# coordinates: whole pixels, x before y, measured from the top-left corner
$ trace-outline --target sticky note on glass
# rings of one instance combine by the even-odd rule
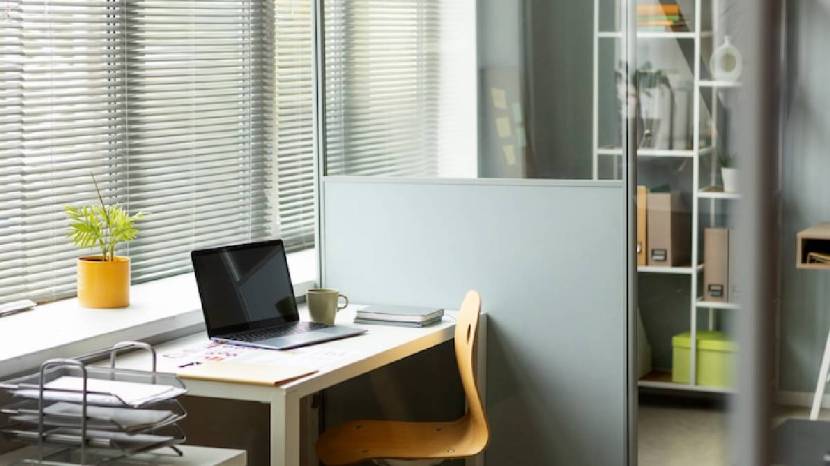
[[[493,106],[497,109],[507,109],[507,101],[506,90],[499,88],[491,88],[491,97],[493,102]]]
[[[512,133],[511,130],[511,123],[509,117],[497,117],[496,120],[497,133],[500,138],[506,138],[510,137]]]
[[[513,111],[513,117],[517,124],[517,125],[521,125],[523,121],[523,115],[521,107],[522,106],[518,103],[514,103],[512,107]]]
[[[515,165],[517,160],[516,155],[515,149],[513,145],[504,145],[502,149],[503,149],[504,159],[505,157],[505,163],[509,166]]]

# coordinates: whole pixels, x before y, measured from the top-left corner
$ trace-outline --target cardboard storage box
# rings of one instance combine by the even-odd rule
[[[656,266],[686,266],[690,265],[691,247],[691,231],[690,214],[681,201],[679,193],[649,193],[647,197],[647,232],[648,264]]]
[[[647,206],[648,188],[641,185],[637,187],[636,203],[637,202],[636,210],[637,216],[636,222],[637,236],[637,265],[647,265],[648,261],[647,257]]]
[[[736,343],[728,338],[724,333],[715,331],[699,331],[697,335],[697,368],[696,373],[697,385],[721,388],[734,388],[734,367],[737,348]],[[686,384],[690,383],[690,368],[691,340],[689,331],[672,337],[673,354],[672,381],[676,383]]]
[[[705,228],[704,233],[704,281],[703,300],[714,302],[730,302],[729,288],[730,252],[730,231],[725,228]]]

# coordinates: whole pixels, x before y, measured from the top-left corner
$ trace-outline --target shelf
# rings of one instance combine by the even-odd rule
[[[692,31],[685,31],[681,32],[673,31],[637,31],[637,38],[640,39],[652,38],[653,39],[692,39],[696,38],[696,33]]]
[[[723,81],[705,80],[701,80],[699,83],[699,87],[718,88],[728,89],[733,88],[738,88],[742,86],[740,82]]]
[[[737,200],[741,198],[741,195],[738,193],[729,193],[721,191],[705,191],[703,190],[698,192],[698,197],[704,199],[714,199],[733,200]]]
[[[637,31],[637,39],[695,39],[697,33],[694,31],[642,31]],[[620,39],[623,38],[623,33],[615,31],[599,31],[596,35],[600,38]],[[712,35],[711,31],[703,31],[699,34],[702,38],[711,37]]]
[[[638,380],[638,387],[653,389],[674,390],[710,393],[719,393],[728,394],[735,393],[734,389],[717,387],[711,387],[695,385],[676,383],[671,381],[671,373],[663,371],[652,371]]]
[[[695,158],[695,150],[663,149],[656,149],[642,148],[638,150],[638,157],[649,158]],[[613,147],[603,147],[597,149],[597,154],[607,156],[622,156],[622,149]],[[699,150],[699,154],[707,154],[713,151],[711,147],[704,147]]]
[[[703,308],[716,309],[735,310],[739,310],[740,306],[735,303],[721,302],[705,301],[701,298],[698,298],[696,305],[696,307]]]
[[[608,147],[604,147],[602,148],[598,148],[596,152],[600,155],[618,156],[622,155],[622,149],[618,148]]]
[[[696,269],[699,273],[703,269],[703,265],[699,265],[695,268],[691,267],[678,267],[656,266],[642,265],[637,267],[637,271],[641,273],[651,273],[674,274],[684,274],[689,275],[693,274]]]
[[[663,149],[638,149],[637,153],[639,157],[651,157],[658,158],[662,157],[671,158],[693,158],[695,154],[693,150],[685,150]]]

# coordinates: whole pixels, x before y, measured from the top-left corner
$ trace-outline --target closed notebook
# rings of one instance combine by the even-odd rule
[[[355,324],[378,325],[384,325],[404,327],[417,328],[427,327],[442,322],[442,316],[435,317],[436,318],[421,322],[406,322],[390,320],[367,319],[357,318],[353,319]]]
[[[258,364],[227,361],[210,361],[180,369],[177,375],[184,379],[211,381],[232,382],[256,385],[275,386],[315,373],[317,370],[274,364]]]
[[[428,322],[443,316],[443,309],[431,307],[409,306],[381,305],[372,305],[358,311],[355,318],[364,321],[375,320],[391,322],[400,322],[419,323]]]

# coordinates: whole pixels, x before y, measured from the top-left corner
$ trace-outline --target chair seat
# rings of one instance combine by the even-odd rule
[[[352,421],[326,431],[319,440],[317,446],[318,456],[323,463],[330,466],[341,465],[349,465],[372,459],[440,459],[461,458],[475,455],[482,451],[488,438],[475,434],[481,430],[472,428],[473,420],[466,416],[460,420],[449,422],[413,422],[368,420],[364,421]]]

